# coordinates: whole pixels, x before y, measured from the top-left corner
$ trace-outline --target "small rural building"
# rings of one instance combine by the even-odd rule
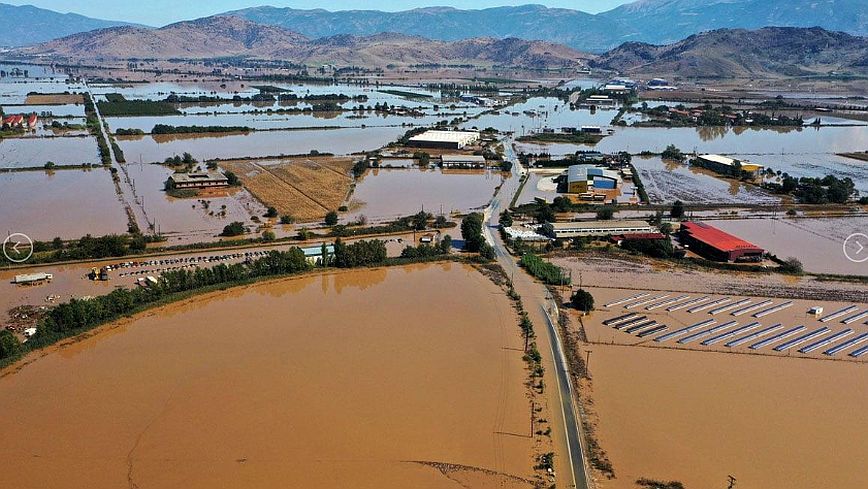
[[[631,90],[627,86],[619,84],[608,84],[603,87],[603,91],[609,94],[620,95],[627,94]]]
[[[444,168],[485,168],[487,164],[485,158],[479,155],[474,155],[446,154],[441,156],[441,166]]]
[[[762,165],[754,164],[744,160],[737,160],[723,156],[714,154],[706,154],[695,157],[701,166],[722,174],[738,176],[737,169],[748,173],[752,178],[759,177],[764,167]]]
[[[175,188],[179,189],[196,188],[208,188],[228,186],[228,179],[221,171],[208,171],[206,172],[175,173],[169,177],[174,184]]]
[[[614,106],[616,103],[616,101],[605,95],[590,95],[586,100],[586,105],[597,106]]]
[[[556,239],[589,236],[601,236],[631,233],[651,233],[655,231],[653,227],[645,221],[635,220],[600,220],[596,221],[558,222],[552,224]]]
[[[581,126],[580,130],[582,133],[595,134],[602,134],[603,132],[602,128],[599,126]]]
[[[683,222],[679,231],[679,237],[681,244],[700,255],[713,260],[726,262],[751,261],[761,261],[764,252],[762,248],[729,234],[706,223],[700,222]]]
[[[593,189],[603,189],[608,190],[617,189],[621,182],[619,174],[615,171],[591,165],[573,165],[568,168],[566,174],[566,192],[576,194],[586,193]]]
[[[454,149],[461,149],[478,141],[481,138],[479,132],[471,131],[452,131],[430,130],[409,138],[407,145],[412,147],[431,148]]]

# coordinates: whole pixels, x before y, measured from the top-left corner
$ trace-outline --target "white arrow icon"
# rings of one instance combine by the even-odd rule
[[[21,263],[26,261],[33,255],[33,241],[26,235],[22,233],[11,233],[3,242],[2,249],[5,257],[10,261],[17,263]],[[18,249],[25,242],[29,244],[29,251],[22,257],[23,252]],[[9,250],[11,250],[13,256],[10,256]]]
[[[852,262],[857,263],[868,261],[868,253],[865,253],[866,247],[864,243],[868,243],[868,235],[861,233],[853,233],[844,241],[843,248],[845,257]]]

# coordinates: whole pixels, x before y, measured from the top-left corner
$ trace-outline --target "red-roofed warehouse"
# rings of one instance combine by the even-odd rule
[[[761,261],[764,249],[702,222],[683,222],[679,232],[680,242],[693,251],[708,258],[719,261]]]

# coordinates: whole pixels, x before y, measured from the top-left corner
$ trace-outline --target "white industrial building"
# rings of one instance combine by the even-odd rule
[[[478,141],[480,137],[479,132],[471,131],[452,131],[430,130],[409,138],[408,142],[408,146],[430,148],[461,149]]]
[[[560,222],[552,223],[554,233],[556,238],[570,238],[588,236],[602,236],[629,233],[649,233],[654,231],[654,227],[645,221],[633,220],[600,220],[596,221]]]

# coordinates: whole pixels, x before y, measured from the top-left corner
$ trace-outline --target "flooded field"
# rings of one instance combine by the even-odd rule
[[[859,232],[868,233],[868,217],[837,219],[833,218],[811,219],[802,218],[794,219],[755,219],[708,221],[713,225],[762,247],[781,258],[794,257],[800,260],[807,271],[822,273],[868,275],[868,264],[864,263],[859,264],[849,261],[843,253],[843,243],[851,234]]]
[[[734,203],[757,204],[772,204],[780,202],[779,198],[755,186],[731,179],[724,179],[710,171],[684,163],[680,163],[672,160],[664,160],[658,157],[640,157],[633,157],[632,163],[637,170],[652,203],[671,203],[677,200],[687,203]]]
[[[396,127],[380,127],[378,128],[358,128],[312,131],[274,131],[224,135],[214,134],[167,136],[119,137],[118,142],[125,154],[128,161],[161,162],[167,158],[187,152],[200,160],[220,158],[224,159],[254,157],[306,154],[313,150],[337,154],[345,154],[376,149],[402,136],[408,128]]]
[[[423,209],[436,215],[442,213],[447,215],[454,211],[478,210],[486,205],[494,193],[496,187],[502,183],[503,177],[500,172],[476,170],[444,170],[433,168],[429,169],[370,169],[357,184],[351,198],[349,219],[362,215],[372,219],[392,218],[414,214]]]
[[[828,174],[851,176],[861,190],[868,190],[868,166],[839,157],[834,153],[853,151],[863,151],[868,145],[868,127],[835,127],[788,129],[763,129],[712,127],[690,128],[617,128],[615,133],[595,145],[517,143],[517,150],[530,153],[548,152],[554,155],[572,154],[579,150],[593,149],[604,152],[628,151],[635,154],[644,151],[662,152],[670,143],[686,152],[713,153],[740,155],[756,163],[784,171],[796,176],[824,176]]]
[[[0,173],[0,194],[4,203],[0,208],[0,221],[4,232],[20,232],[38,240],[50,240],[55,237],[68,238],[78,238],[87,234],[98,235],[127,232],[127,220],[116,193],[109,170],[98,168],[91,170],[61,170],[49,173],[41,172]]]
[[[84,105],[68,104],[62,105],[4,105],[3,109],[6,114],[24,113],[23,114],[35,113],[41,117],[76,117],[85,118]]]
[[[361,116],[348,112],[317,112],[308,114],[291,114],[267,113],[259,114],[181,115],[156,117],[112,117],[106,119],[113,131],[120,129],[138,129],[149,133],[157,123],[176,126],[240,126],[260,130],[327,127],[347,127],[345,128],[368,126],[399,126],[403,124],[422,125],[431,125],[441,120],[446,116],[434,115],[415,117],[383,116],[368,112]]]
[[[98,148],[95,139],[91,137],[65,137],[63,138],[0,138],[0,168],[13,168],[40,167],[50,161],[58,165],[79,165],[88,163],[99,164]]]
[[[579,127],[583,125],[609,126],[618,109],[591,111],[587,109],[570,110],[569,103],[550,97],[532,97],[526,102],[510,106],[496,114],[484,114],[463,124],[467,128],[475,127],[481,130],[491,126],[503,131],[509,131],[521,135],[533,131],[539,131],[546,127],[559,130],[564,127]]]
[[[204,241],[210,241],[228,224],[234,221],[239,221],[249,224],[252,216],[262,216],[267,209],[243,189],[221,189],[196,198],[186,198],[180,199],[169,196],[163,190],[165,181],[172,174],[172,170],[161,165],[143,164],[128,164],[121,167],[121,178],[130,180],[135,191],[134,200],[140,227],[144,229],[152,222],[159,232],[170,236],[174,234],[192,235]]]
[[[868,418],[861,415],[868,400],[868,378],[865,365],[852,362],[833,362],[601,345],[593,345],[590,366],[593,383],[592,397],[598,417],[597,436],[613,465],[617,479],[603,483],[605,488],[633,489],[638,478],[681,481],[687,488],[726,487],[728,474],[737,478],[738,486],[777,489],[820,487],[854,488],[868,486],[868,475],[856,469],[868,456]]]
[[[448,488],[458,484],[474,487],[531,487],[534,439],[525,435],[530,407],[523,383],[526,377],[515,320],[501,291],[482,276],[464,266],[447,264],[408,268],[357,271],[273,282],[211,295],[150,312],[81,341],[59,348],[0,379],[1,455],[18,460],[15,471],[3,471],[0,482],[7,486],[114,488],[131,484],[141,487],[212,487],[216,485],[270,487],[405,487]],[[427,299],[408,312],[405,291],[414,289]],[[359,304],[377,304],[360,315]],[[37,424],[21,422],[35,417],[44,421]]]

